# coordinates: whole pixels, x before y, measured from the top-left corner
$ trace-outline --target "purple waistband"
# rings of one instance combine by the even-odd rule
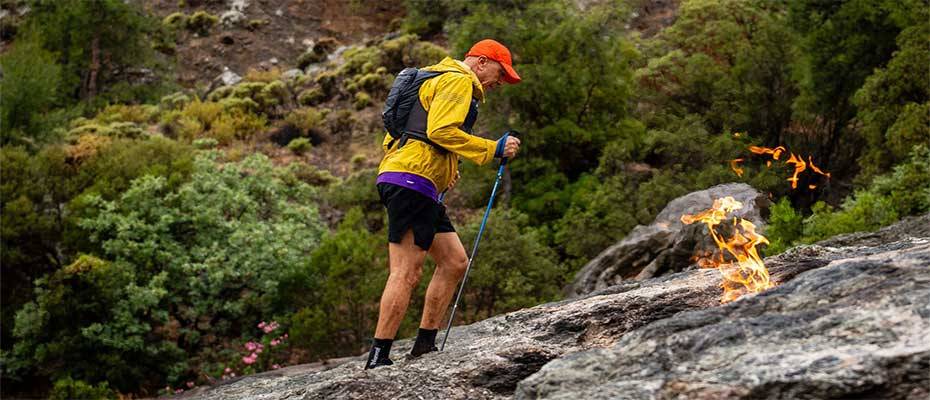
[[[429,179],[415,174],[403,172],[384,172],[379,175],[375,183],[389,183],[410,189],[418,192],[438,202],[438,194],[434,185]]]

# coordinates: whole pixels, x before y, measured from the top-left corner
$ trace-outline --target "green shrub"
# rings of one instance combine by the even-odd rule
[[[129,122],[139,124],[154,122],[158,118],[159,110],[157,106],[149,105],[136,105],[114,104],[106,107],[96,115],[94,119],[103,123],[124,122]]]
[[[301,69],[305,69],[312,64],[324,61],[327,57],[325,53],[319,53],[313,50],[309,50],[300,55],[297,60],[297,68]]]
[[[541,232],[533,229],[527,216],[515,210],[495,208],[489,217],[481,243],[480,255],[472,267],[462,300],[456,323],[471,323],[501,313],[512,311],[558,299],[567,276],[557,262],[557,254],[545,244]],[[466,244],[473,243],[483,216],[478,214],[460,229],[462,242]]]
[[[81,380],[74,380],[69,376],[55,381],[51,393],[48,395],[50,400],[92,399],[96,400],[105,399],[117,399],[116,394],[108,388],[107,382],[103,382],[98,385],[92,385]]]
[[[223,113],[215,122],[207,134],[223,145],[228,144],[234,139],[238,139],[242,140],[247,139],[264,130],[267,126],[267,119],[263,116],[236,110],[227,113]]]
[[[297,311],[279,298],[285,294],[278,289],[284,277],[304,268],[324,231],[314,203],[314,189],[300,182],[283,183],[266,156],[253,155],[238,163],[220,166],[210,159],[216,154],[206,154],[196,159],[191,181],[172,189],[165,178],[148,175],[132,181],[131,187],[111,202],[91,195],[85,203],[98,212],[79,223],[99,251],[97,256],[87,255],[37,283],[35,300],[22,308],[16,316],[14,359],[56,380],[70,374],[92,382],[106,381],[122,392],[145,390],[150,393],[167,385],[175,387],[189,380],[203,382],[207,378],[198,374],[206,364],[224,358],[215,344],[237,340],[253,324],[270,316]]]
[[[305,134],[312,131],[317,131],[322,130],[326,114],[314,108],[308,107],[294,110],[287,115],[284,119],[285,122],[295,127]]]
[[[293,177],[312,186],[327,186],[337,182],[340,180],[328,171],[303,162],[293,162],[288,166],[288,170]]]
[[[353,104],[356,110],[361,110],[371,105],[371,96],[364,92],[359,92],[355,94]]]
[[[317,87],[313,87],[315,88],[308,89],[301,92],[298,95],[297,101],[299,105],[304,106],[313,106],[317,105],[321,103],[327,99],[326,95],[321,88]]]
[[[164,96],[160,101],[160,105],[163,110],[178,110],[183,109],[186,105],[190,103],[191,99],[187,95],[182,92],[177,92],[170,95]]]
[[[61,84],[62,68],[56,62],[54,54],[43,49],[38,41],[28,38],[18,38],[15,44],[0,56],[0,68],[3,72],[3,79],[0,79],[0,144],[4,145],[24,139],[30,141],[46,141],[52,138],[52,132],[44,129],[34,129],[37,119],[43,119],[42,115],[55,105]]]
[[[930,212],[930,151],[927,146],[917,144],[906,162],[895,167],[893,172],[876,178],[869,188],[859,190],[845,199],[838,209],[818,201],[812,208],[812,215],[804,219],[802,224],[796,224],[800,216],[783,198],[773,209],[773,213],[770,219],[770,227],[766,232],[773,244],[769,249],[768,254],[777,253],[797,244],[813,243],[840,234],[863,231],[872,231],[895,222],[902,217]]]
[[[308,138],[298,138],[291,141],[287,146],[294,154],[301,155],[312,148],[312,144],[310,142]]]
[[[191,15],[186,24],[186,28],[202,36],[208,35],[211,28],[216,25],[219,21],[218,17],[210,14],[206,11],[200,10]]]
[[[802,237],[804,225],[803,224],[804,220],[803,216],[794,209],[787,197],[783,197],[775,204],[771,207],[770,212],[769,220],[764,232],[764,236],[771,242],[766,248],[765,253],[768,257],[785,251],[794,243]]]
[[[377,322],[378,301],[387,278],[387,270],[384,266],[387,260],[386,245],[373,245],[379,242],[378,236],[369,232],[361,209],[356,207],[349,210],[335,231],[325,237],[312,255],[306,270],[299,271],[290,281],[301,290],[295,290],[293,301],[306,306],[292,317],[291,338],[294,344],[310,350],[315,358],[327,358],[344,354],[343,349],[358,349],[366,346]],[[318,280],[309,279],[313,276],[320,276]]]
[[[198,149],[211,149],[216,147],[220,143],[216,139],[212,138],[201,138],[193,141],[193,146]]]
[[[189,17],[182,12],[176,12],[167,16],[162,20],[162,24],[167,27],[173,29],[178,29],[187,27],[189,22]]]

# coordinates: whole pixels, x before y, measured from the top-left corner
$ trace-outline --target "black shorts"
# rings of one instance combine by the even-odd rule
[[[387,208],[388,216],[388,241],[394,243],[400,243],[404,235],[408,230],[413,229],[414,243],[424,250],[429,250],[436,233],[456,232],[445,210],[445,206],[428,197],[414,190],[388,183],[379,183],[377,186],[382,204]]]

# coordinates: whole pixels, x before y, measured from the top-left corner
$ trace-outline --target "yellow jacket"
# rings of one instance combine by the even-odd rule
[[[472,96],[482,100],[485,92],[478,78],[470,68],[463,62],[447,57],[439,63],[422,69],[432,71],[449,71],[461,73],[445,73],[425,81],[419,90],[419,100],[428,114],[427,121],[427,134],[430,140],[449,151],[444,155],[429,144],[418,140],[410,140],[399,150],[396,144],[389,149],[388,145],[393,138],[386,133],[382,146],[386,154],[380,163],[378,173],[391,172],[403,172],[412,173],[429,179],[435,186],[438,192],[445,191],[457,171],[459,155],[478,164],[485,164],[493,159],[497,145],[496,141],[468,134],[460,129],[468,113]]]

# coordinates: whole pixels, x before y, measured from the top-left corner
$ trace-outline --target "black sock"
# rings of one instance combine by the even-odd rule
[[[411,351],[411,355],[418,356],[433,351],[435,348],[435,338],[439,329],[426,329],[420,328],[417,335],[414,345]]]
[[[435,345],[435,338],[438,332],[438,329],[427,329],[419,328],[415,343],[424,345],[433,346]]]
[[[388,360],[391,347],[392,347],[393,339],[382,339],[374,338],[373,343],[365,368],[368,369],[375,367],[380,361]]]

